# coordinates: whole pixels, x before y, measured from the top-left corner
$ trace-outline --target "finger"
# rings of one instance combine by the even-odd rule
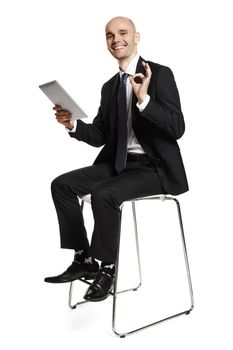
[[[57,121],[61,123],[66,122],[70,122],[71,120],[71,118],[67,116],[56,116]]]
[[[141,73],[135,73],[135,74],[131,76],[134,80],[137,76],[138,77],[142,79],[143,79],[146,77]]]
[[[61,110],[63,108],[59,105],[55,105],[53,108],[53,110]]]
[[[60,111],[58,112],[56,112],[55,115],[58,116],[63,116],[67,117],[68,115],[68,117],[72,115],[68,112]]]
[[[150,68],[149,64],[143,61],[143,65],[145,69],[145,73],[146,77],[151,78],[152,72]]]
[[[142,82],[147,78],[141,73],[136,73],[136,74],[132,76],[132,78],[136,84],[138,86],[142,84]]]
[[[61,110],[62,111],[58,111],[54,114],[57,116],[71,116],[70,112],[69,111]]]
[[[146,69],[146,73],[147,77],[151,78],[152,74],[151,68],[150,68],[149,64],[147,64]]]
[[[129,76],[129,79],[131,84],[133,88],[136,88],[138,84],[135,82],[133,76]]]

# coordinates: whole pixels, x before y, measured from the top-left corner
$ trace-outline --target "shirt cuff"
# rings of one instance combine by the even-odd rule
[[[77,124],[77,120],[74,120],[73,123],[74,123],[74,127],[71,129],[66,127],[65,129],[69,132],[72,133],[76,132]]]
[[[148,95],[147,95],[142,103],[137,102],[137,104],[136,104],[140,112],[142,112],[146,107],[150,100],[150,96]]]

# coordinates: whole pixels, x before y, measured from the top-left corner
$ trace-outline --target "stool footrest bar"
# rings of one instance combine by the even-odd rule
[[[190,309],[173,315],[162,319],[157,321],[143,326],[129,331],[128,332],[124,332],[122,333],[118,332],[114,329],[113,328],[113,332],[118,336],[122,338],[127,336],[145,329],[162,323],[166,321],[168,321],[174,318],[184,315],[189,315],[193,308],[192,306]]]

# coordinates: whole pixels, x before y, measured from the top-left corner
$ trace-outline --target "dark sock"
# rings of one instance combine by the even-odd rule
[[[101,269],[105,271],[107,273],[112,276],[114,276],[115,272],[115,262],[102,262],[101,265]]]
[[[95,261],[94,260],[90,255],[89,251],[82,249],[78,250],[75,250],[74,261],[78,263],[84,263],[91,264]]]

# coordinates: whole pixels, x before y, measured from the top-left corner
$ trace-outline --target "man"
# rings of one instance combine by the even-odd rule
[[[113,286],[114,274],[114,266],[118,249],[120,222],[120,206],[123,201],[143,196],[168,193],[176,195],[189,190],[181,156],[176,140],[183,135],[185,127],[177,87],[171,70],[167,67],[151,62],[144,61],[137,53],[137,46],[139,42],[140,36],[131,20],[124,17],[115,17],[106,24],[106,38],[108,50],[118,62],[119,72],[103,85],[102,89],[100,106],[96,117],[91,124],[87,124],[80,120],[73,122],[69,111],[63,110],[61,106],[55,106],[57,121],[67,127],[71,137],[97,147],[104,146],[92,166],[87,167],[64,174],[56,178],[52,183],[52,194],[58,217],[62,248],[75,249],[74,260],[69,268],[60,275],[46,278],[46,282],[56,283],[69,282],[82,277],[94,280],[83,297],[90,301],[97,301],[104,300],[109,294]],[[91,194],[91,203],[94,219],[94,229],[90,246],[88,241],[83,219],[82,212],[78,199],[87,194]],[[95,258],[101,262],[100,268]]]

